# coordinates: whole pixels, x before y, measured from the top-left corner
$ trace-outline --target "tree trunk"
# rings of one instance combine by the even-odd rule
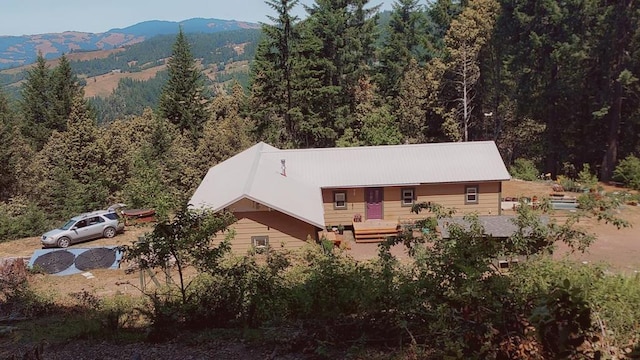
[[[620,80],[619,77],[625,66],[625,54],[629,45],[631,30],[631,18],[632,10],[631,8],[632,0],[621,0],[617,5],[614,13],[617,17],[615,21],[614,44],[613,50],[615,52],[610,79],[613,92],[613,96],[611,100],[611,109],[608,118],[608,133],[605,154],[601,165],[600,174],[600,180],[605,181],[610,180],[617,162],[617,157],[620,128],[622,113],[622,104],[624,93],[623,85]]]
[[[622,105],[623,90],[620,81],[616,81],[614,85],[614,94],[612,107],[609,116],[609,128],[606,146],[606,150],[601,167],[600,179],[603,181],[608,181],[610,180],[617,162],[618,141],[620,129]]]

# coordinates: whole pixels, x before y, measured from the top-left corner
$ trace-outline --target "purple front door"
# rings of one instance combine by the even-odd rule
[[[382,210],[383,202],[383,188],[366,188],[365,192],[366,210],[366,215],[367,219],[383,219],[383,208]]]

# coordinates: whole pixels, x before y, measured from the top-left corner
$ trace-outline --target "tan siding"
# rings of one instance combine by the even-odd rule
[[[384,204],[383,208],[384,212],[384,219],[393,221],[399,219],[408,219],[425,218],[424,214],[417,215],[411,212],[411,206],[402,206],[401,195],[402,189],[411,188],[415,189],[414,196],[419,196],[420,192],[426,185],[414,187],[386,187],[384,190]]]
[[[269,208],[266,206],[246,198],[243,198],[238,201],[228,206],[228,210],[232,212],[243,212],[264,211],[269,211]]]
[[[341,224],[346,226],[352,224],[353,216],[360,213],[363,217],[365,212],[364,201],[364,188],[353,188],[351,189],[323,189],[322,192],[324,210],[325,222],[326,226],[336,226]],[[342,191],[346,192],[347,204],[347,209],[334,209],[333,197],[335,191]]]
[[[303,246],[310,235],[313,240],[317,235],[317,229],[311,225],[276,211],[265,212],[261,211],[247,212],[234,213],[238,221],[229,228],[234,229],[236,233],[232,243],[233,250],[238,253],[244,253],[252,247],[251,237],[264,235],[269,236],[269,243],[271,247],[293,249]]]
[[[466,184],[425,185],[418,192],[418,201],[429,201],[437,203],[447,208],[452,208],[456,209],[458,215],[476,212],[481,215],[490,215],[488,214],[498,215],[500,207],[500,182],[492,183]],[[477,204],[465,204],[465,186],[477,185],[479,189],[478,198],[479,200]]]
[[[431,202],[440,204],[447,208],[455,208],[458,215],[475,212],[481,215],[498,215],[500,210],[501,182],[491,182],[489,183],[467,184],[425,184],[413,187],[407,186],[388,187],[384,188],[384,201],[383,206],[384,220],[413,219],[425,217],[425,213],[417,214],[411,213],[411,207],[404,207],[401,203],[401,190],[405,188],[415,188],[416,202]],[[340,224],[347,225],[352,223],[353,215],[358,214],[365,215],[364,188],[357,188],[353,189],[322,189],[325,217],[326,226],[335,226]],[[333,191],[346,191],[348,208],[344,210],[336,210],[333,206]],[[465,187],[469,185],[477,185],[479,189],[477,204],[465,204]]]

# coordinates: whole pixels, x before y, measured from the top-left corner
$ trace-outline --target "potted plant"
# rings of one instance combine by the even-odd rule
[[[339,224],[337,229],[339,234],[343,234],[344,230],[344,226],[341,224]]]

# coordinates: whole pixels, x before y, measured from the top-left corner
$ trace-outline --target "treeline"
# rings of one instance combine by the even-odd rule
[[[395,1],[384,38],[375,33],[376,7],[367,7],[368,1],[317,1],[308,8],[308,17],[302,21],[290,15],[298,1],[270,0],[274,9],[273,24],[263,26],[265,37],[255,57],[251,97],[252,118],[256,124],[259,136],[279,146],[298,147],[444,141],[495,140],[508,163],[521,157],[533,160],[541,172],[572,175],[588,163],[605,181],[610,178],[618,159],[638,152],[639,108],[639,16],[637,0],[542,2],[531,0],[481,0],[465,1],[437,0],[425,7],[414,0]]]

